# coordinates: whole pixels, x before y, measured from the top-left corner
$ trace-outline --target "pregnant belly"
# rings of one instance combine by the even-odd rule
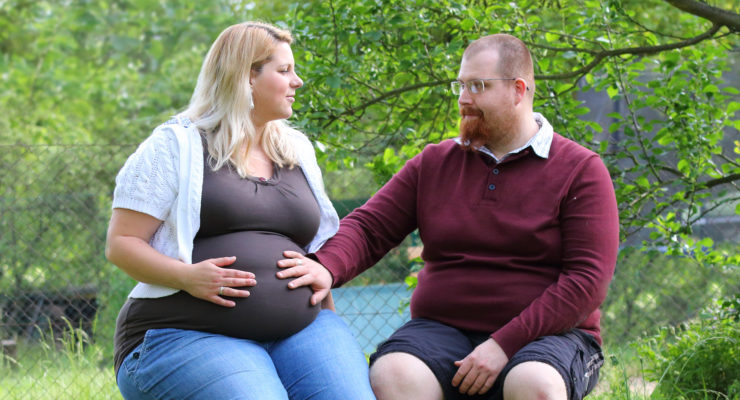
[[[244,231],[195,240],[193,254],[193,263],[212,258],[236,255],[236,262],[224,268],[233,268],[255,273],[257,283],[255,287],[244,288],[250,291],[250,296],[246,298],[229,298],[237,304],[232,308],[222,307],[209,302],[193,298],[182,291],[178,295],[191,297],[198,305],[196,314],[200,320],[193,323],[204,325],[200,329],[231,336],[261,341],[278,339],[289,336],[301,330],[313,321],[318,313],[320,306],[310,306],[311,289],[307,287],[292,289],[287,288],[290,279],[278,279],[275,274],[279,271],[277,261],[284,258],[283,251],[288,250],[304,253],[301,248],[285,236],[268,232]],[[185,307],[184,312],[190,314],[189,310]]]

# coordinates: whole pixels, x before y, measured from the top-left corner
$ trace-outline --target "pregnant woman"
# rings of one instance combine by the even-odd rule
[[[190,104],[185,111],[155,129],[126,162],[117,176],[106,248],[107,259],[138,281],[116,319],[115,366],[118,387],[125,399],[372,399],[364,356],[348,328],[334,312],[331,300],[320,305],[311,304],[311,288],[288,289],[288,281],[277,278],[277,264],[286,249],[302,254],[315,251],[337,230],[338,218],[323,188],[321,175],[310,140],[283,121],[291,116],[296,90],[304,84],[296,74],[289,32],[267,24],[247,22],[229,27],[216,39],[205,59]]]

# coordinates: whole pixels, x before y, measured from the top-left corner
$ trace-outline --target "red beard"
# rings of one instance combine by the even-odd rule
[[[490,140],[490,133],[487,128],[485,118],[481,110],[471,107],[463,107],[460,111],[461,116],[463,116],[460,125],[460,130],[462,142],[461,144],[464,149],[469,150],[473,150],[478,147],[485,145]],[[464,118],[465,115],[474,115],[478,118]]]
[[[490,150],[493,151],[498,147],[507,145],[515,136],[513,112],[501,110],[484,115],[480,109],[473,107],[465,106],[460,111],[461,116],[470,115],[478,116],[478,118],[463,118],[460,125],[460,130],[462,142],[462,147],[467,150],[474,150],[478,147],[485,146]]]

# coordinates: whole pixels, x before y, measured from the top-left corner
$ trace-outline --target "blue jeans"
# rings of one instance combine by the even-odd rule
[[[118,386],[124,399],[201,399],[296,400],[375,399],[369,384],[367,363],[358,344],[346,324],[331,310],[322,310],[315,321],[301,331],[285,339],[268,342],[259,342],[197,331],[172,329],[156,329],[147,331],[144,341],[126,357],[118,372]]]

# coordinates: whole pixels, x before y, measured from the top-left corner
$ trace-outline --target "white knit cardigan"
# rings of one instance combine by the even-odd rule
[[[127,160],[117,176],[113,199],[112,208],[124,208],[144,213],[163,221],[151,239],[150,246],[165,255],[191,264],[194,238],[200,226],[200,209],[204,163],[202,142],[198,129],[185,117],[179,116],[158,126]],[[324,190],[321,172],[316,160],[313,146],[306,136],[297,130],[290,129],[288,133],[297,147],[300,166],[319,205],[321,215],[317,234],[305,249],[308,253],[316,251],[338,230],[339,220],[336,212]],[[155,298],[177,293],[177,289],[139,282],[130,293],[129,298]]]

